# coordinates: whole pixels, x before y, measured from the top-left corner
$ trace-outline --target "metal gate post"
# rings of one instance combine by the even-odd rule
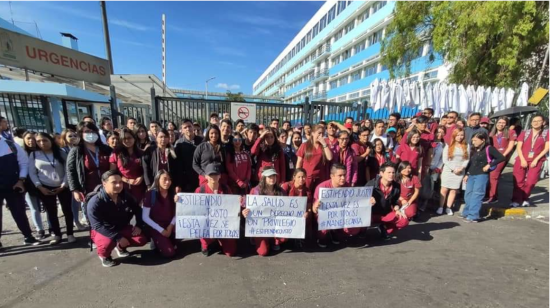
[[[43,119],[46,125],[47,130],[50,134],[54,132],[53,127],[53,117],[51,112],[51,108],[48,99],[44,96],[40,96],[40,98],[42,106],[44,113],[44,119]]]
[[[152,113],[153,120],[158,121],[159,119],[159,102],[156,96],[155,89],[154,87],[151,87],[151,91],[150,89],[151,95],[151,101]]]
[[[110,87],[110,101],[111,115],[112,123],[114,128],[118,128],[119,119],[119,114],[117,100],[115,87],[112,84]]]
[[[310,107],[309,96],[306,96],[304,104],[303,113],[303,121],[302,125],[304,125],[308,123],[310,123],[311,114],[310,113]]]

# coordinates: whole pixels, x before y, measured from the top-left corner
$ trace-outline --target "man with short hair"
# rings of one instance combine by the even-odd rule
[[[396,136],[394,140],[399,143],[400,143],[403,137],[404,133],[404,129],[405,128],[398,124],[401,119],[401,114],[397,112],[395,113],[390,114],[388,122],[388,129],[390,128],[394,128]]]
[[[450,145],[452,134],[456,127],[457,127],[456,122],[458,119],[458,113],[455,111],[450,111],[447,115],[447,120],[445,125],[446,127],[446,133],[444,138],[446,145]]]
[[[123,184],[121,174],[116,170],[110,170],[101,175],[102,185],[95,190],[87,205],[87,213],[91,229],[91,238],[97,248],[97,253],[104,267],[111,267],[117,264],[111,257],[112,250],[116,250],[118,257],[126,257],[130,254],[126,249],[130,247],[144,246],[147,242],[147,238],[143,234],[141,228],[143,224],[141,212],[141,208],[133,197],[123,189]],[[134,216],[137,224],[133,227],[130,223]]]
[[[291,122],[287,120],[286,119],[283,123],[282,128],[286,131],[288,132],[292,127],[291,126]]]
[[[112,132],[113,131],[113,127],[112,120],[108,117],[104,117],[101,119],[100,126],[100,131],[99,129],[101,141],[105,144],[107,144],[107,141],[106,136],[108,132]]]
[[[447,115],[443,115],[440,119],[439,125],[441,125],[446,126],[447,122]]]
[[[422,116],[426,117],[427,119],[427,128],[431,133],[435,135],[437,131],[438,123],[435,123],[433,120],[434,110],[431,108],[425,108],[422,112]]]
[[[83,117],[82,120],[84,122],[90,122],[94,124],[96,124],[95,120],[91,115],[87,115]]]
[[[396,168],[394,164],[390,162],[387,162],[381,165],[379,174],[367,183],[366,187],[373,187],[372,195],[375,200],[375,204],[372,209],[372,224],[380,223],[379,227],[381,239],[382,238],[387,240],[391,238],[390,234],[397,230],[398,230],[407,226],[409,222],[404,210],[406,209],[400,207],[399,200],[401,191],[400,184],[395,181]]]
[[[244,120],[240,119],[238,119],[235,123],[235,132],[242,133],[245,129],[246,126],[245,125]]]
[[[330,179],[319,184],[316,188],[314,194],[314,201],[312,209],[313,213],[315,213],[318,219],[318,212],[320,205],[320,197],[319,193],[321,188],[331,188],[350,187],[350,184],[346,182],[347,167],[338,163],[332,165],[330,172]],[[319,230],[317,234],[317,242],[319,247],[324,248],[328,247],[326,238],[329,233],[331,234],[331,239],[333,244],[337,245],[341,244],[339,240],[340,236],[353,236],[359,234],[362,228],[343,228],[345,229],[333,230]],[[371,197],[371,204],[375,205],[375,199]]]
[[[374,130],[371,135],[370,140],[373,143],[375,139],[381,139],[384,144],[388,150],[390,150],[394,148],[393,140],[386,135],[388,134],[385,134],[385,124],[382,120],[378,120],[375,122],[375,126]]]
[[[6,118],[0,116],[0,133],[1,137],[11,141],[13,141],[13,137],[10,131],[8,122]]]
[[[148,134],[151,141],[156,141],[156,137],[157,133],[161,130],[161,126],[159,122],[157,121],[151,121],[149,125],[149,129]]]
[[[2,229],[2,206],[4,199],[18,228],[24,236],[24,245],[36,245],[40,243],[33,236],[26,213],[24,197],[25,192],[24,183],[28,173],[28,156],[24,149],[14,142],[5,138],[0,133],[0,166],[2,166],[2,170],[0,178],[0,238]],[[3,247],[0,242],[0,249]]]
[[[277,118],[273,118],[270,123],[270,127],[273,128],[278,131],[279,127],[279,119]]]
[[[246,135],[243,144],[243,146],[244,150],[251,154],[251,149],[256,141],[259,135],[259,126],[256,124],[252,123],[253,124],[250,124],[248,130],[247,128]]]
[[[218,126],[219,124],[219,117],[218,113],[214,112],[210,114],[209,121],[209,126],[215,125]],[[208,126],[204,129],[203,134],[203,136],[206,136],[208,128]]]
[[[136,129],[137,121],[134,117],[128,117],[126,121],[126,127],[134,132],[136,132],[137,128]]]
[[[480,126],[481,114],[477,112],[476,112],[469,114],[468,121],[468,125],[465,129],[465,139],[468,145],[469,144],[471,143],[472,136],[478,132],[483,132],[488,135],[488,130]]]
[[[223,121],[222,119],[220,126],[220,130],[221,134],[220,139],[223,146],[232,146],[232,138],[233,140],[232,131],[232,124],[230,120],[224,119]]]
[[[176,185],[176,192],[192,193],[199,185],[198,175],[192,166],[194,152],[197,146],[203,141],[202,137],[196,135],[194,130],[192,121],[188,119],[184,119],[181,125],[181,136],[175,144],[174,149],[177,158],[176,162],[179,164],[175,167],[178,169],[174,172],[175,176],[174,182]]]

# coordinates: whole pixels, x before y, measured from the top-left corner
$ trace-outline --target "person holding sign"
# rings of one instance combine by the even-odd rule
[[[222,166],[218,163],[214,162],[207,165],[204,169],[204,177],[207,182],[196,189],[194,193],[209,194],[231,194],[231,190],[225,185],[220,183]],[[223,253],[228,256],[231,257],[235,255],[237,251],[237,239],[223,239],[201,238],[200,241],[202,254],[208,257],[211,253],[210,245],[217,240],[222,249]],[[212,129],[208,130],[212,132]]]
[[[323,126],[315,125],[311,132],[311,137],[307,139],[307,141],[301,145],[297,153],[298,158],[297,161],[297,168],[304,168],[307,173],[306,184],[310,189],[312,191],[323,181],[327,180],[327,170],[329,163],[333,160],[333,155],[324,138],[323,139],[324,131]]]
[[[193,168],[199,176],[199,184],[202,185],[209,183],[208,179],[206,177],[205,170],[208,165],[212,163],[218,163],[220,166],[221,177],[220,179],[222,183],[226,184],[226,175],[223,166],[226,157],[225,149],[221,143],[221,133],[219,128],[216,125],[207,127],[204,142],[197,146],[194,152],[193,159]]]
[[[91,231],[91,238],[97,248],[97,253],[104,267],[111,267],[116,265],[111,256],[112,251],[115,249],[119,257],[127,257],[129,254],[126,248],[131,247],[144,246],[148,241],[141,231],[142,221],[141,209],[137,203],[131,195],[123,189],[122,177],[118,171],[114,170],[110,170],[101,175],[102,185],[97,192],[92,192],[93,195],[88,202],[87,207],[87,212],[90,223]],[[136,225],[132,226],[130,223],[134,215],[136,219]]]
[[[332,165],[330,172],[330,180],[325,181],[318,185],[315,190],[312,210],[316,215],[319,220],[319,216],[318,212],[321,204],[320,199],[320,188],[333,188],[350,187],[348,183],[346,183],[346,174],[347,170],[345,165],[337,163]],[[336,245],[340,244],[339,235],[348,236],[353,236],[359,234],[362,228],[346,228],[342,229],[338,229],[338,233],[334,232],[337,230],[319,230],[317,233],[318,240],[317,241],[319,247],[326,248],[327,244],[326,238],[330,231],[332,243]],[[370,201],[373,206],[377,200],[371,197]]]
[[[518,155],[515,162],[513,171],[514,177],[514,189],[512,199],[511,207],[526,206],[530,205],[528,200],[532,190],[537,183],[542,166],[546,159],[546,155],[549,151],[549,137],[548,130],[543,128],[543,121],[544,119],[542,115],[535,115],[531,121],[531,129],[522,132],[517,139],[517,149]]]
[[[286,161],[284,152],[279,143],[276,139],[277,133],[275,129],[269,127],[264,130],[256,141],[251,150],[251,154],[257,158],[258,179],[261,179],[262,169],[268,167],[274,168],[276,173],[280,176],[281,179],[285,179],[286,173]]]
[[[297,168],[294,172],[292,180],[281,185],[281,187],[286,195],[290,197],[307,197],[307,210],[305,214],[306,222],[306,237],[310,237],[312,233],[312,228],[311,215],[308,213],[311,212],[312,200],[312,196],[310,191],[306,184],[306,179],[307,177],[305,169],[301,168]],[[294,243],[300,248],[304,242],[302,240],[298,240]]]
[[[285,193],[278,184],[278,175],[275,169],[271,167],[267,167],[262,170],[259,185],[255,187],[250,191],[250,195],[284,196],[285,196]],[[256,250],[259,256],[264,256],[269,255],[270,247],[271,238],[256,237],[254,240],[256,246]],[[286,238],[275,238],[273,248],[274,251],[280,251],[280,244],[286,242]],[[243,217],[247,217],[251,210],[247,208],[242,211]]]
[[[171,144],[170,143],[168,131],[166,129],[162,129],[156,133],[156,145],[151,146],[145,150],[142,157],[143,165],[143,171],[144,181],[148,188],[153,185],[154,179],[160,170],[165,170],[174,173],[177,169],[176,155]]]
[[[146,194],[143,203],[142,219],[146,225],[146,232],[154,243],[156,248],[163,256],[169,258],[175,256],[175,204],[174,200],[175,192],[171,189],[172,179],[169,173],[161,169],[155,177],[153,187]]]
[[[142,201],[144,193],[146,189],[143,176],[142,160],[141,159],[143,153],[139,148],[137,142],[137,138],[133,131],[127,128],[123,128],[121,132],[121,146],[114,150],[109,159],[111,170],[119,170],[121,174],[125,189],[132,194],[138,203]]]
[[[237,132],[235,132],[232,139],[233,147],[227,148],[226,163],[226,167],[230,181],[229,185],[232,191],[240,195],[244,195],[248,192],[250,183],[252,161],[250,155],[244,150],[243,143],[243,138],[241,134]]]
[[[409,162],[404,161],[399,164],[397,172],[397,180],[400,184],[400,189],[401,191],[399,199],[400,205],[400,211],[405,214],[408,219],[412,219],[416,215],[417,209],[417,202],[419,195],[420,189],[422,186],[417,176],[413,174],[412,166]]]
[[[391,238],[390,234],[396,229],[400,229],[405,227],[408,225],[409,221],[406,214],[402,212],[399,200],[401,192],[400,188],[400,184],[394,181],[395,175],[395,165],[389,161],[380,167],[380,173],[375,178],[368,182],[366,186],[373,187],[373,197],[376,201],[376,205],[372,209],[372,223],[380,223],[379,228],[382,239],[389,239]]]
[[[351,147],[352,139],[350,132],[346,130],[341,130],[338,135],[338,145],[336,146],[337,152],[337,156],[335,157],[335,161],[347,167],[346,174],[346,182],[351,184],[351,188],[355,186],[357,182],[358,164],[355,158],[355,153]]]

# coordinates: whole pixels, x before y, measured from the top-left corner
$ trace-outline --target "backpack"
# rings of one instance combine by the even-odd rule
[[[527,140],[531,133],[531,129],[530,129],[526,131],[525,134],[523,142],[527,141]],[[542,133],[542,138],[545,140],[546,139],[548,134],[548,130],[546,129],[544,129]]]
[[[15,143],[13,141],[6,139],[5,140],[6,142],[13,154],[15,154],[17,156],[18,151],[16,145],[15,147]]]
[[[489,150],[490,146],[488,144],[485,149],[487,160],[489,164],[492,162],[492,158],[490,157]],[[490,172],[496,169],[498,165],[494,165],[496,166],[492,166],[489,168],[489,172]]]

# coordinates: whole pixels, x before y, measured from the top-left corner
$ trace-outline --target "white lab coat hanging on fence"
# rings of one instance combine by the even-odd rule
[[[483,86],[478,86],[475,95],[474,100],[475,98],[475,107],[474,111],[481,113],[485,115],[487,115],[484,113],[485,105],[485,90]]]
[[[512,107],[512,103],[514,99],[515,93],[514,89],[508,88],[506,92],[506,100],[505,109],[511,108]]]
[[[529,93],[529,88],[528,84],[524,82],[521,87],[521,88],[516,104],[516,106],[526,106],[528,105]]]

